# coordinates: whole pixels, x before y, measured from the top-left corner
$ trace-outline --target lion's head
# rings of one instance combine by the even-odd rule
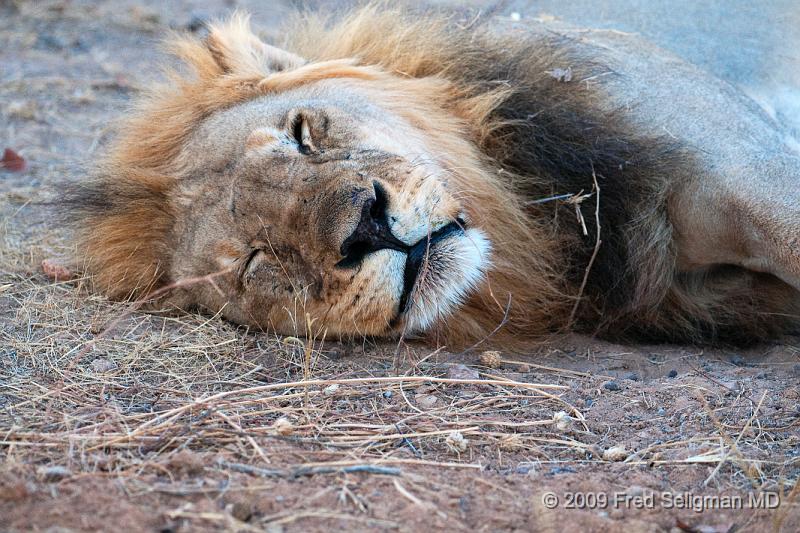
[[[281,332],[292,332],[299,309],[323,321],[331,333],[384,334],[402,329],[414,332],[426,330],[438,316],[448,316],[482,280],[490,262],[490,244],[459,197],[464,193],[449,176],[459,163],[439,147],[450,139],[437,139],[435,111],[397,109],[397,91],[344,76],[304,83],[276,94],[262,96],[214,113],[203,121],[181,149],[182,174],[178,179],[173,207],[177,221],[169,275],[173,279],[191,278],[216,271],[230,270],[217,281],[218,290],[191,291],[190,303],[221,312],[235,322],[267,325]],[[265,55],[264,61],[279,69],[285,66]]]
[[[315,57],[302,57],[262,43],[251,31],[245,17],[235,16],[225,24],[211,27],[206,40],[186,37],[173,45],[192,73],[173,74],[167,84],[156,87],[122,127],[97,180],[83,185],[76,196],[82,215],[82,242],[93,277],[103,290],[117,297],[144,294],[158,287],[171,287],[171,302],[183,308],[199,307],[232,320],[286,334],[306,333],[308,317],[334,335],[389,335],[436,331],[459,308],[462,337],[481,334],[509,313],[510,286],[528,276],[538,277],[545,288],[547,275],[536,275],[536,265],[547,263],[547,249],[529,250],[536,229],[526,220],[516,195],[501,180],[476,143],[486,128],[481,122],[499,96],[497,90],[471,98],[463,89],[430,69],[431,57],[416,56],[384,36],[381,51],[367,33],[388,30],[389,20],[372,13],[373,21],[383,21],[383,30],[357,16],[333,33],[319,31]],[[492,252],[500,239],[503,253]]]

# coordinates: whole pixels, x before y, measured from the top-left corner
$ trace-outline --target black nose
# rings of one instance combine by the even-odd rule
[[[379,183],[373,182],[375,196],[365,201],[362,208],[359,222],[352,234],[346,238],[341,246],[340,253],[345,257],[337,263],[337,267],[346,268],[353,267],[360,263],[367,254],[384,249],[389,249],[407,252],[409,247],[392,234],[388,224],[386,211],[388,203],[386,192]]]

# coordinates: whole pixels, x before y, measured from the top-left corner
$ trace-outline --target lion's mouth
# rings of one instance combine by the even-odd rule
[[[448,224],[431,233],[406,250],[407,257],[404,270],[403,289],[399,302],[398,315],[406,313],[410,310],[412,303],[411,295],[414,291],[423,269],[429,267],[429,259],[431,255],[431,250],[440,242],[455,234],[464,234],[465,224],[461,218]]]
[[[341,246],[340,252],[343,257],[335,266],[340,269],[350,269],[362,264],[365,258],[375,252],[387,249],[399,252],[406,256],[402,279],[402,288],[396,312],[389,322],[389,328],[395,328],[404,318],[413,330],[423,330],[437,317],[444,316],[459,305],[483,275],[490,246],[483,233],[476,229],[467,229],[465,221],[459,217],[427,235],[412,245],[408,245],[393,234],[389,226],[385,208],[385,195],[377,184],[375,199],[365,203],[357,227]]]

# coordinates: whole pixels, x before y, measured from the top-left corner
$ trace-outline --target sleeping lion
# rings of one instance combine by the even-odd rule
[[[558,331],[575,330],[614,338],[705,343],[744,343],[797,331],[800,319],[800,160],[778,126],[760,107],[728,84],[631,35],[605,31],[562,32],[516,25],[463,28],[443,18],[419,17],[367,7],[331,23],[310,17],[286,32],[285,50],[264,43],[252,32],[243,14],[209,27],[207,38],[178,37],[170,45],[185,65],[153,89],[126,118],[94,177],[73,186],[64,196],[77,230],[78,246],[97,289],[115,298],[145,299],[161,307],[217,313],[234,322],[292,336],[324,331],[330,336],[418,337],[455,347],[490,337],[497,343],[529,342]]]

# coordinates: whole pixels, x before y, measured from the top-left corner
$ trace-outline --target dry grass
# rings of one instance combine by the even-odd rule
[[[369,358],[360,357],[363,346],[318,343],[292,337],[282,338],[237,328],[215,317],[129,313],[127,307],[87,293],[80,282],[46,284],[40,276],[5,275],[0,294],[8,320],[2,332],[0,443],[7,470],[17,465],[62,466],[73,473],[107,473],[129,480],[164,467],[177,454],[190,450],[204,455],[212,468],[244,471],[258,476],[258,468],[269,468],[275,476],[295,477],[304,468],[326,466],[334,472],[357,465],[420,465],[483,468],[487,457],[506,452],[544,463],[578,464],[602,460],[603,444],[615,443],[586,425],[584,414],[569,400],[570,387],[555,383],[567,379],[593,380],[587,373],[534,364],[552,383],[532,383],[497,375],[509,373],[490,369],[464,378],[465,367],[443,362],[454,358],[443,351],[420,363],[425,347],[404,345],[408,359],[402,368],[393,368],[394,346],[367,347]],[[711,425],[705,433],[631,450],[626,462],[631,465],[715,465],[707,483],[725,471],[754,487],[792,484],[797,472],[796,461],[770,457],[769,432],[779,430],[758,418],[767,392],[755,403],[743,391],[735,396],[689,386],[686,396],[697,396]],[[500,360],[515,366],[529,363]]]
[[[566,410],[578,421],[582,414],[558,396],[566,386],[524,383],[501,378],[447,379],[447,365],[430,364],[411,368],[401,375],[378,357],[370,368],[357,369],[328,358],[325,345],[307,346],[309,341],[249,333],[213,317],[134,314],[122,320],[110,334],[105,328],[127,309],[86,293],[74,283],[49,284],[18,278],[6,284],[2,296],[17,327],[2,334],[6,352],[2,368],[4,414],[0,420],[7,463],[59,465],[75,471],[91,472],[113,463],[113,472],[128,476],[187,448],[220,455],[226,461],[289,466],[279,452],[289,443],[328,461],[387,463],[408,461],[398,443],[404,443],[421,461],[432,452],[447,452],[447,437],[458,431],[473,446],[514,441],[519,449],[582,448],[588,446],[555,430],[554,413]],[[454,456],[460,462],[470,462],[472,446]]]

